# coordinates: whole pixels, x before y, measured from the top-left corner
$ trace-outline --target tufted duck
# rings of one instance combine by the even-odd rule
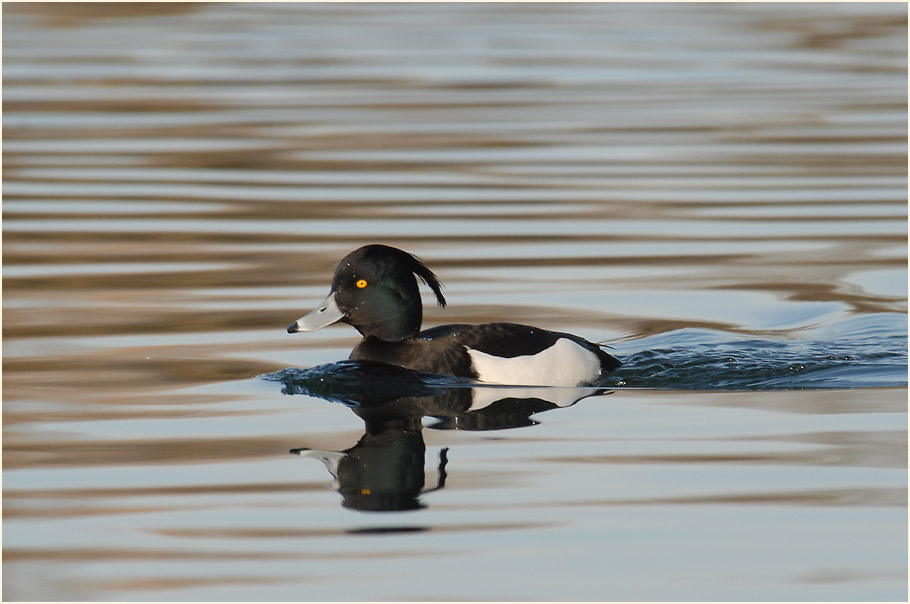
[[[432,289],[440,306],[446,305],[439,280],[418,258],[397,248],[375,244],[354,250],[340,262],[334,274],[331,292],[315,310],[288,326],[287,332],[313,331],[340,321],[354,326],[364,337],[350,354],[350,359],[376,361],[422,372],[459,376],[496,384],[563,386],[592,385],[622,364],[595,344],[575,335],[511,323],[494,323],[477,325],[457,324],[440,326],[421,331],[422,304],[415,275]]]

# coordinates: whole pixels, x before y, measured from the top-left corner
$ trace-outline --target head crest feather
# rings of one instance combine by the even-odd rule
[[[416,256],[397,248],[380,244],[372,244],[355,251],[351,254],[364,254],[370,256],[374,254],[385,254],[395,256],[399,261],[399,266],[407,270],[415,275],[428,286],[429,286],[434,293],[438,304],[442,307],[446,307],[446,300],[441,290],[443,286],[435,274]]]
[[[411,269],[425,284],[429,286],[434,293],[437,300],[438,305],[444,308],[446,305],[446,301],[441,291],[442,285],[432,270],[425,266],[421,260],[416,256],[405,252],[406,255],[410,257],[411,261]]]

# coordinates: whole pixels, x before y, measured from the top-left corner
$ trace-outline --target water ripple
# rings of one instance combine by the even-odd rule
[[[625,343],[621,349],[636,347],[636,351],[626,355],[616,352],[625,364],[606,380],[605,386],[695,390],[774,390],[906,386],[908,369],[906,315],[882,313],[854,318],[810,331],[799,339],[773,340],[746,339],[730,341],[729,334],[697,329],[682,329]]]

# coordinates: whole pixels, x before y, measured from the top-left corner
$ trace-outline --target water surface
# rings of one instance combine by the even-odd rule
[[[311,4],[3,5],[3,600],[907,600],[907,12],[904,4],[595,4]],[[514,320],[609,343],[625,365],[600,389],[515,391],[357,374],[343,364],[357,337],[346,325],[290,336],[284,327],[325,296],[337,260],[370,241],[392,244],[417,254],[444,280],[449,307],[437,309],[426,291],[425,324]]]

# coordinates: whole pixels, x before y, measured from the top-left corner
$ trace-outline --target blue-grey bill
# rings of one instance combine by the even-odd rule
[[[314,331],[337,322],[344,318],[345,314],[337,305],[334,297],[335,293],[332,292],[312,311],[287,327],[288,333],[303,332]]]

